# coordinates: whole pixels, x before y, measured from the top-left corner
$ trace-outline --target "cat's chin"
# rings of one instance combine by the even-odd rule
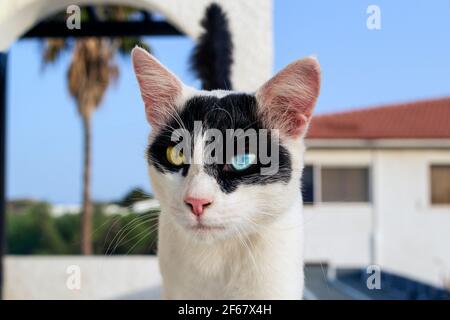
[[[213,237],[221,234],[226,232],[226,228],[223,226],[213,225],[201,224],[197,224],[192,226],[187,227],[189,232],[193,234],[193,236],[203,237],[208,236]]]
[[[226,238],[230,234],[225,226],[214,225],[200,224],[195,224],[197,225],[185,226],[182,227],[189,237],[196,241],[205,242],[212,242]]]
[[[225,230],[225,227],[221,226],[215,226],[201,224],[197,224],[188,228],[195,232],[216,232]]]

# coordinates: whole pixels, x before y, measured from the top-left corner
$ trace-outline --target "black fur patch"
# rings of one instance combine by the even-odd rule
[[[204,17],[201,22],[204,31],[198,40],[198,42],[191,56],[191,69],[199,78],[202,82],[202,88],[206,90],[223,89],[232,90],[231,77],[232,53],[233,49],[232,38],[231,34],[229,30],[228,21],[226,14],[218,4],[213,3],[206,9]]]
[[[201,96],[190,99],[180,113],[180,118],[185,128],[192,134],[194,130],[194,121],[201,121],[203,125],[203,131],[212,128],[220,130],[224,139],[227,135],[225,129],[253,129],[257,131],[264,128],[257,114],[257,103],[254,96],[243,94],[231,94],[220,98],[209,96]],[[290,181],[292,168],[289,154],[285,147],[279,144],[278,149],[278,157],[278,171],[268,175],[261,175],[261,169],[269,167],[271,164],[262,164],[258,156],[258,161],[247,169],[242,171],[230,170],[229,166],[223,163],[204,165],[205,172],[214,177],[224,192],[229,193],[233,191],[241,184],[251,185],[272,183],[281,181],[286,183]],[[186,177],[190,165],[174,166],[166,159],[166,148],[177,143],[171,141],[172,130],[180,128],[179,121],[174,120],[163,128],[148,149],[149,163],[162,172],[179,172]],[[264,151],[271,155],[271,143],[261,144],[259,135],[257,135],[258,148],[269,148]],[[226,141],[223,145],[223,154],[226,155]],[[270,141],[270,131],[268,131],[268,141]]]

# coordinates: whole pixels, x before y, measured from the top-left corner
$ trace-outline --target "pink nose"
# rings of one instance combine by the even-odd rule
[[[184,199],[185,203],[189,205],[193,214],[197,216],[201,216],[203,213],[205,208],[211,204],[213,200],[205,198],[200,198],[188,197]]]

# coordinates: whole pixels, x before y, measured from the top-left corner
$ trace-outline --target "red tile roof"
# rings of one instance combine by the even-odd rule
[[[397,104],[387,105],[379,107],[354,110],[344,112],[332,113],[315,116],[312,121],[307,135],[307,139],[435,139],[450,138],[450,97],[434,99]]]

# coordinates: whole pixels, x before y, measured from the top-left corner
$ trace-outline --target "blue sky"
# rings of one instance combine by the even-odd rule
[[[362,1],[306,1],[274,1],[274,39],[275,49],[274,72],[301,56],[316,54],[321,62],[323,73],[322,91],[315,111],[320,113],[387,103],[450,95],[450,4],[449,0],[431,1],[382,0]],[[67,92],[65,77],[70,56],[66,55],[56,64],[43,69],[40,58],[40,45],[35,41],[19,41],[12,48],[9,61],[8,90],[8,173],[7,190],[9,198],[30,197],[61,203],[76,203],[80,201],[81,189],[81,127],[75,106]],[[94,116],[93,165],[93,197],[98,200],[108,200],[120,198],[132,187],[139,186],[151,191],[144,158],[147,135],[150,129],[145,120],[143,108],[129,59],[119,58],[121,78],[108,92],[101,106]],[[188,71],[187,61],[193,45],[189,38],[150,38],[148,41],[159,59],[189,84],[198,85],[197,81]],[[366,26],[366,10],[369,4],[377,4],[381,10],[381,30],[368,30]]]

